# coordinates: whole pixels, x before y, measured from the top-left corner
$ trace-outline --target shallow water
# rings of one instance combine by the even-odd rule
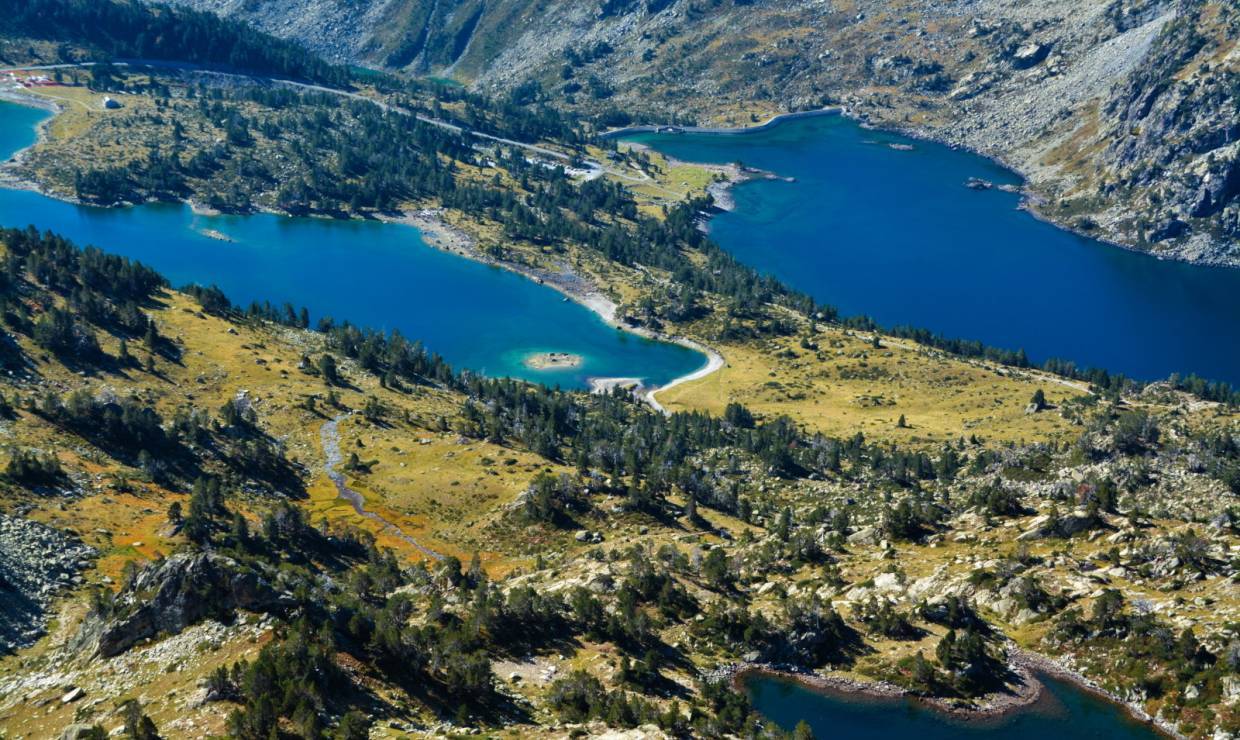
[[[1191,371],[1211,379],[1240,384],[1240,269],[1197,266],[1153,258],[1073,235],[1018,210],[1019,195],[998,190],[972,191],[963,185],[970,176],[1015,185],[1019,177],[981,156],[866,128],[839,115],[787,120],[769,129],[741,134],[639,134],[626,137],[683,160],[720,163],[740,161],[796,181],[753,180],[734,189],[736,209],[711,219],[712,237],[741,260],[851,315],[867,314],[887,326],[910,325],[1010,349],[1025,349],[1033,359],[1062,358],[1148,380]],[[912,151],[893,150],[890,144],[912,144]]]
[[[209,217],[196,215],[187,206],[164,204],[108,209],[72,205],[28,191],[0,189],[0,225],[49,228],[78,241],[144,261],[161,272],[177,287],[186,283],[217,284],[234,302],[246,307],[254,299],[309,307],[314,322],[322,315],[384,330],[398,329],[409,339],[420,340],[455,366],[494,376],[516,377],[571,388],[585,388],[592,377],[641,377],[648,385],[660,385],[706,364],[702,354],[670,343],[650,341],[609,327],[597,315],[548,288],[513,273],[454,256],[427,246],[416,229],[401,224],[258,215]],[[0,156],[6,156],[34,142],[34,126],[48,115],[42,111],[0,102]],[[523,364],[528,355],[551,350],[583,356],[580,367],[533,370]],[[205,232],[220,232],[232,241],[209,237]]]
[[[1052,737],[1058,740],[1084,740],[1098,738],[1121,740],[1153,739],[1159,737],[1152,729],[1135,721],[1120,707],[1086,693],[1063,681],[1043,676],[1043,680],[1048,690],[1036,704],[1001,717],[978,721],[966,721],[948,717],[910,699],[845,697],[813,691],[791,681],[768,677],[754,677],[745,682],[756,711],[787,730],[792,730],[801,719],[810,724],[816,737],[860,740],[914,737],[920,740],[946,740],[963,737],[1002,737],[1006,740],[1041,740]]]

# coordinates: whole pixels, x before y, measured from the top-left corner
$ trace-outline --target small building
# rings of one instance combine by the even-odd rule
[[[104,109],[112,110],[121,108],[122,106],[120,102],[108,96],[104,96],[102,104]]]

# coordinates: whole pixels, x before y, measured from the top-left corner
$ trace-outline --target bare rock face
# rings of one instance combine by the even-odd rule
[[[211,553],[176,554],[147,567],[121,592],[114,610],[95,610],[84,622],[71,645],[77,652],[106,657],[117,655],[143,640],[163,634],[176,634],[207,617],[229,622],[237,609],[255,612],[279,612],[294,603],[292,598],[272,584],[266,573],[251,569],[230,558]]]
[[[1137,202],[1143,217],[1129,227],[1130,238],[1157,244],[1185,240],[1209,231],[1229,242],[1231,247],[1206,256],[1208,261],[1240,261],[1240,137],[1240,55],[1234,47],[1225,55],[1213,35],[1222,31],[1233,36],[1240,25],[1240,14],[1232,4],[1206,17],[1206,3],[1185,0],[1132,76],[1106,101],[1105,110],[1114,121],[1112,141],[1103,154],[1121,187],[1137,191]]]

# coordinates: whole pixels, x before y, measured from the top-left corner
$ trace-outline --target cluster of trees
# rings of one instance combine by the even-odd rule
[[[712,602],[703,613],[703,618],[693,623],[690,628],[695,636],[737,654],[756,654],[762,661],[783,663],[808,668],[819,668],[825,665],[848,665],[859,653],[862,646],[861,636],[829,606],[821,603],[814,597],[807,605],[785,600],[783,617],[774,622],[759,611],[722,599]]]
[[[0,265],[0,312],[6,325],[18,332],[30,335],[36,343],[66,360],[93,363],[102,356],[90,323],[123,337],[144,337],[155,343],[158,334],[140,307],[167,284],[159,274],[138,262],[105,253],[93,247],[82,250],[63,237],[29,227],[25,229],[0,229],[0,240],[7,248],[5,258]],[[27,299],[34,297],[44,310],[35,319],[30,316]],[[63,299],[64,305],[57,305],[53,295],[40,292],[40,288]],[[16,346],[8,343],[10,356]]]
[[[51,486],[60,482],[64,477],[64,472],[59,460],[55,454],[40,454],[33,450],[14,449],[5,469],[5,477],[14,482],[28,487]]]
[[[915,627],[909,620],[908,616],[896,610],[888,600],[871,597],[868,601],[861,603],[856,609],[856,616],[866,627],[871,633],[893,639],[915,639],[921,635],[922,631]]]
[[[214,14],[161,4],[118,2],[111,0],[4,0],[0,5],[0,33],[8,37],[23,37],[80,44],[102,53],[107,59],[126,58],[183,62],[310,80],[331,84],[347,84],[350,78],[347,69],[328,64],[296,43],[271,36],[244,23],[221,18]]]
[[[1089,645],[1096,655],[1106,655],[1113,665],[1108,674],[1112,683],[1136,689],[1149,698],[1160,698],[1178,687],[1194,686],[1198,689],[1192,697],[1179,692],[1174,705],[1203,707],[1219,701],[1222,694],[1222,677],[1240,671],[1240,651],[1233,646],[1222,656],[1214,654],[1199,641],[1190,627],[1178,631],[1147,608],[1130,610],[1122,593],[1114,589],[1105,589],[1094,601],[1088,617],[1078,608],[1067,609],[1058,617],[1052,637],[1063,644],[1078,647]]]
[[[106,394],[94,395],[83,388],[62,397],[50,392],[38,399],[36,410],[41,416],[90,440],[101,447],[126,460],[154,461],[154,453],[163,457],[179,454],[180,443],[165,431],[162,418],[156,410],[133,398],[115,398]]]
[[[114,370],[134,363],[127,340],[140,338],[151,358],[158,355],[176,358],[176,346],[161,335],[143,309],[166,284],[161,276],[143,264],[89,248],[81,250],[61,236],[30,229],[0,229],[0,241],[6,248],[0,267],[0,311],[7,327],[30,336],[34,343],[57,355],[66,364]],[[303,490],[298,472],[289,464],[282,447],[241,414],[227,414],[227,407],[213,426],[209,415],[191,408],[179,410],[173,419],[166,419],[139,399],[80,389],[64,395],[49,392],[28,397],[21,403],[48,420],[93,442],[122,461],[141,467],[155,479],[168,483],[193,480],[202,461],[188,450],[187,444],[200,446],[198,457],[213,455],[217,463],[237,477],[263,483],[288,495],[299,495]],[[24,369],[18,344],[3,333],[0,354],[5,366]],[[309,321],[304,308],[300,316],[286,306],[283,314],[265,304],[251,308],[251,315],[288,317],[297,326]],[[113,359],[101,351],[95,326],[119,338],[119,355]],[[198,297],[212,308],[224,310],[230,305],[218,290],[197,290]],[[5,414],[11,413],[11,404],[4,400]],[[40,312],[31,317],[31,305]],[[32,467],[25,476],[37,476]]]
[[[329,631],[315,630],[305,620],[292,624],[282,639],[268,644],[251,663],[235,665],[231,673],[218,671],[211,676],[208,687],[219,698],[232,698],[243,705],[230,715],[228,721],[229,736],[242,740],[262,740],[281,735],[281,718],[287,719],[296,729],[298,736],[310,740],[326,737],[323,715],[326,708],[334,703],[333,694],[350,688],[349,681],[335,661],[333,637]],[[367,737],[368,722],[360,712],[352,709],[343,716],[333,736],[339,740],[361,740]]]
[[[86,202],[102,205],[115,205],[123,203],[139,203],[146,200],[179,201],[192,193],[187,178],[188,168],[183,167],[174,153],[164,154],[152,149],[145,159],[135,160],[121,166],[108,166],[76,171],[74,177],[74,191],[77,197]]]
[[[697,612],[697,605],[666,569],[640,547],[628,553],[629,567],[610,605],[581,586],[561,596],[521,585],[504,591],[488,581],[476,555],[467,568],[453,557],[403,570],[390,552],[380,552],[369,537],[320,531],[305,522],[297,508],[279,505],[266,518],[261,532],[246,532],[243,518],[234,515],[232,528],[217,526],[229,515],[220,486],[206,479],[195,486],[185,527],[199,510],[209,522],[198,543],[229,555],[236,568],[261,573],[277,568],[297,603],[298,619],[253,661],[216,671],[208,682],[209,699],[234,701],[242,705],[229,720],[230,733],[241,738],[267,738],[277,724],[295,728],[302,737],[364,737],[365,722],[352,710],[356,696],[333,659],[336,652],[346,652],[463,721],[502,705],[490,667],[493,657],[552,649],[575,636],[612,641],[643,657],[625,668],[628,689],[607,690],[583,676],[569,676],[551,689],[549,703],[566,718],[600,718],[621,727],[655,722],[677,736],[717,736],[751,726],[753,719],[745,698],[719,687],[704,688],[703,700],[690,700],[689,712],[661,710],[641,694],[660,693],[666,683],[659,671],[672,649],[660,641],[657,630],[669,620],[684,621]],[[823,625],[821,610],[797,618],[793,631],[804,632]],[[326,727],[324,716],[342,716],[334,729]],[[319,580],[314,573],[324,567],[332,575],[329,581]],[[117,606],[102,603],[97,612],[115,614]]]
[[[1017,492],[999,482],[995,482],[977,488],[970,494],[969,503],[977,507],[987,515],[1001,517],[1022,516],[1026,511]]]
[[[664,711],[658,705],[639,696],[634,696],[621,689],[608,690],[597,678],[582,670],[575,670],[551,683],[548,695],[548,703],[564,722],[581,723],[600,719],[610,727],[631,728],[647,724],[656,725],[675,738],[691,735],[691,724],[683,714],[678,703],[674,702]],[[749,711],[743,711],[743,716],[748,719]]]
[[[993,656],[987,648],[985,634],[970,627],[966,627],[958,634],[955,629],[950,629],[940,640],[935,651],[937,660],[951,678],[951,684],[954,690],[966,696],[978,695],[1002,685],[1002,681],[1007,672],[1006,662]]]
[[[125,201],[182,200],[196,187],[210,206],[232,211],[251,211],[259,194],[275,191],[274,205],[293,214],[387,211],[408,200],[450,195],[456,187],[452,162],[473,162],[474,152],[460,135],[368,103],[322,93],[304,93],[280,86],[239,88],[190,88],[201,119],[221,129],[223,141],[188,152],[174,127],[172,143],[161,150],[153,147],[145,158],[118,165],[81,169],[74,180],[78,196],[84,199],[107,204]],[[259,133],[284,154],[279,173],[269,147],[256,147]],[[261,113],[245,115],[242,108],[255,103]]]

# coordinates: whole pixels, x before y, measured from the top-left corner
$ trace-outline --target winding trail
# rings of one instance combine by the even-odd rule
[[[342,452],[340,448],[338,427],[340,422],[352,414],[350,412],[338,416],[324,423],[321,429],[321,441],[326,459],[324,466],[325,472],[335,486],[339,496],[349,502],[356,513],[379,523],[393,535],[410,545],[429,558],[442,561],[442,555],[426,547],[400,529],[398,526],[375,513],[365,509],[363,495],[348,487],[344,474],[337,470],[343,460]]]

